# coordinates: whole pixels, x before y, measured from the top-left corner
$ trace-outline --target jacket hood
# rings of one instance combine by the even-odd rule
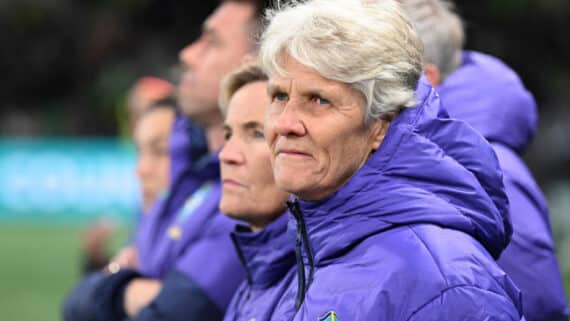
[[[537,110],[535,101],[533,96],[524,86],[517,74],[500,60],[486,54],[466,51],[463,55],[463,61],[462,66],[450,75],[437,89],[441,96],[444,106],[452,117],[464,120],[476,129],[489,141],[503,144],[513,149],[519,153],[523,152],[535,134],[537,126]]]
[[[512,231],[508,215],[508,202],[503,188],[502,175],[495,155],[486,140],[463,121],[450,119],[440,103],[438,95],[422,77],[417,91],[418,105],[401,112],[392,122],[380,147],[344,186],[332,195],[320,201],[297,201],[306,225],[306,232],[314,261],[317,266],[327,260],[338,256],[369,236],[397,227],[415,224],[434,224],[464,232],[475,237],[496,259],[509,242]],[[295,228],[295,223],[293,218],[289,228]]]
[[[248,283],[254,288],[267,288],[278,282],[295,264],[294,244],[294,240],[287,231],[287,221],[288,217],[285,213],[261,231],[253,232],[247,227],[238,225],[235,232],[232,233],[232,238],[247,273]]]

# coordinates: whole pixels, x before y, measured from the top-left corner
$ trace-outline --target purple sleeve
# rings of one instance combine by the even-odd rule
[[[520,158],[511,150],[501,145],[493,144],[504,172],[504,178],[505,190],[509,199],[510,207],[509,211],[514,231],[511,242],[500,257],[498,263],[520,289],[523,293],[523,308],[527,320],[551,320],[568,319],[568,309],[559,267],[554,247],[554,243],[550,226],[548,208],[544,197],[529,171]]]
[[[568,318],[568,310],[561,275],[553,246],[553,242],[548,222],[544,221],[540,211],[520,187],[506,179],[505,186],[509,197],[511,218],[515,228],[511,242],[498,261],[499,265],[504,269],[514,282],[523,292],[524,311],[528,320],[550,319],[555,320]]]
[[[218,307],[224,311],[227,307],[234,293],[245,277],[245,273],[236,253],[230,237],[230,232],[234,228],[235,222],[219,213],[213,217],[211,222],[208,223],[209,229],[201,240],[186,251],[176,263],[176,270],[185,275],[201,288]]]

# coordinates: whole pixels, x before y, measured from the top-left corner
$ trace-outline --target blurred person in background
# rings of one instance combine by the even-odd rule
[[[99,219],[88,226],[85,230],[81,232],[81,252],[82,264],[81,269],[83,276],[99,270],[103,268],[108,264],[111,257],[109,248],[111,240],[117,230],[116,222],[108,219]]]
[[[134,129],[134,140],[137,150],[137,158],[136,173],[140,184],[143,208],[143,214],[149,212],[154,203],[161,194],[165,193],[168,187],[170,179],[170,175],[169,140],[176,114],[176,101],[168,98],[156,102],[140,115]]]
[[[139,182],[142,201],[142,215],[148,214],[159,197],[164,197],[170,182],[170,159],[169,154],[170,136],[177,112],[175,99],[170,98],[166,98],[155,102],[139,115],[134,130],[133,136],[137,151],[137,157],[136,172]],[[127,268],[138,269],[138,252],[135,244],[130,244],[119,251],[112,261],[116,265]],[[144,219],[139,216],[139,220]]]
[[[223,120],[217,104],[220,81],[224,76],[243,62],[247,55],[255,55],[256,46],[252,36],[258,27],[258,18],[264,10],[264,1],[226,0],[216,10],[206,21],[200,38],[182,50],[180,59],[185,69],[179,89],[179,100],[182,112],[193,121],[204,128],[209,154],[196,159],[191,155],[171,155],[171,171],[179,176],[172,177],[168,192],[141,221],[136,238],[139,263],[137,271],[113,263],[107,271],[96,274],[79,285],[69,297],[64,307],[65,321],[101,320],[221,320],[233,293],[244,278],[244,273],[229,237],[235,226],[235,221],[219,213],[220,188],[218,151],[223,143]],[[189,135],[189,132],[175,133],[180,127],[175,124],[173,134]],[[183,139],[189,144],[193,144],[193,137]]]
[[[294,320],[383,320],[388,321],[524,320],[519,290],[495,261],[508,244],[512,230],[508,217],[508,203],[498,162],[489,143],[463,121],[450,118],[442,107],[437,93],[422,76],[423,64],[421,42],[397,0],[314,0],[298,4],[273,14],[262,39],[260,53],[262,66],[269,74],[268,94],[272,103],[267,109],[264,125],[276,184],[296,197],[288,206],[292,216],[289,226],[297,232],[298,289],[283,295],[281,305],[295,306],[297,310]]]
[[[134,135],[135,128],[138,122],[138,120],[150,107],[160,100],[166,99],[174,93],[174,85],[166,80],[150,76],[146,76],[138,79],[129,91],[126,102],[127,120],[127,128],[130,136]]]
[[[156,77],[146,76],[138,79],[128,93],[126,112],[127,128],[128,137],[132,137],[138,149],[137,173],[141,187],[142,206],[139,210],[143,213],[147,212],[150,208],[160,191],[166,189],[168,181],[169,160],[168,153],[168,137],[172,123],[176,102],[168,97],[173,94],[173,85],[167,81]],[[88,274],[104,268],[110,262],[109,244],[117,229],[116,223],[109,220],[99,220],[88,226],[81,236],[81,245],[83,262],[82,267],[83,274]],[[118,252],[120,253],[113,259],[123,262],[136,262],[136,252],[132,246],[128,246]],[[155,113],[150,113],[146,119],[139,124],[139,119],[155,106],[161,109]],[[154,139],[158,141],[151,144],[150,139]]]
[[[166,193],[170,180],[170,159],[169,155],[170,137],[177,112],[176,101],[172,98],[165,98],[152,103],[140,114],[134,128],[133,137],[137,152],[136,173],[139,181],[142,204],[141,215],[147,215],[156,201]],[[135,244],[130,244],[121,249],[111,261],[114,266],[134,269],[138,269],[138,252]],[[139,220],[144,219],[139,216]]]
[[[285,313],[276,310],[279,299],[292,283],[296,273],[296,269],[293,237],[287,233],[286,203],[288,195],[275,185],[270,160],[269,148],[264,138],[264,115],[269,102],[266,92],[267,76],[257,65],[246,65],[230,75],[223,83],[221,90],[220,107],[225,115],[224,130],[225,143],[220,153],[220,161],[222,185],[222,193],[220,208],[222,212],[247,224],[238,226],[232,235],[236,250],[246,271],[246,280],[236,292],[224,319],[228,321],[275,320]]]
[[[523,305],[526,319],[531,321],[567,320],[569,313],[554,245],[546,199],[522,159],[522,155],[536,132],[538,115],[535,100],[514,71],[497,58],[475,51],[463,51],[464,35],[461,18],[455,13],[451,2],[440,0],[402,0],[424,44],[425,73],[432,86],[436,87],[450,116],[466,121],[483,135],[492,145],[503,171],[503,180],[510,205],[510,216],[514,231],[511,242],[497,262],[506,271],[523,293]]]

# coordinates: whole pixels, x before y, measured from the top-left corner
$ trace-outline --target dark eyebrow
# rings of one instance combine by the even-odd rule
[[[305,86],[301,91],[301,94],[305,96],[319,96],[321,97],[329,95],[334,91],[331,92],[331,88],[329,86],[325,85],[323,89],[322,85],[321,87],[317,86],[313,86],[309,84],[309,85]]]
[[[202,25],[202,37],[204,36],[213,38],[215,40],[219,40],[219,36],[217,30],[211,26],[206,22]]]
[[[303,92],[304,96],[314,97],[314,96],[318,97],[322,97],[326,96],[326,93],[321,90],[317,89],[309,89]]]
[[[204,23],[202,26],[202,31],[201,29],[202,35],[209,35],[213,33],[214,33],[213,27],[212,29],[207,23]]]
[[[267,88],[266,86],[266,91],[269,96],[271,96],[276,93],[278,92],[282,92],[284,91],[282,87],[283,86],[281,86],[277,84],[272,83],[268,83]]]
[[[168,138],[162,137],[152,137],[148,142],[147,146],[151,146],[152,148],[156,148],[160,146],[162,145],[160,144],[167,144],[168,142]],[[142,143],[135,140],[135,144],[138,150],[139,149],[142,147]]]
[[[255,129],[259,128],[263,129],[263,124],[259,122],[255,121],[248,121],[242,125],[243,128],[247,130],[250,129]]]
[[[165,137],[154,137],[149,141],[149,145],[156,146],[156,145],[160,145],[161,143],[165,143],[169,140]]]
[[[249,121],[240,125],[241,128],[245,131],[256,129],[260,129],[263,130],[263,124],[259,122],[255,121]],[[223,127],[224,132],[227,133],[231,133],[232,131],[232,129],[230,125],[228,124],[224,124]]]

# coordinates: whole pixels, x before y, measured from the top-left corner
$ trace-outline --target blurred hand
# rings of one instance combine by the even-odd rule
[[[107,264],[109,259],[108,251],[108,247],[111,239],[116,230],[116,226],[112,221],[106,220],[100,220],[87,227],[88,228],[81,233],[81,245],[83,252],[82,254],[84,258],[84,272],[87,273],[99,270]]]
[[[138,269],[138,252],[135,246],[131,245],[132,246],[127,246],[121,249],[115,257],[110,261],[117,264],[121,268]]]

